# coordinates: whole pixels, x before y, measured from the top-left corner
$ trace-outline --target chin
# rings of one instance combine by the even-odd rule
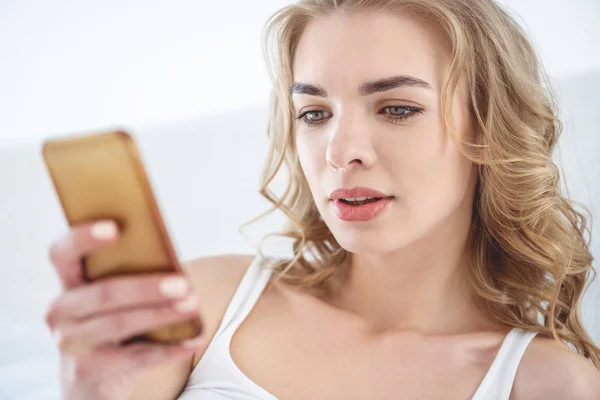
[[[382,255],[391,254],[397,251],[403,247],[397,243],[383,243],[380,241],[338,241],[342,247],[347,251],[354,254],[367,255]]]
[[[378,227],[344,226],[345,223],[340,224],[338,219],[336,226],[330,226],[331,231],[339,244],[343,248],[347,251],[356,254],[387,254],[392,253],[406,246],[414,239],[400,229],[387,229],[383,226]]]

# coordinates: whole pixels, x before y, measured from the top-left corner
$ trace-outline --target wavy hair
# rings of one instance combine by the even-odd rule
[[[440,26],[447,37],[452,56],[449,74],[441,90],[441,109],[448,132],[463,155],[480,166],[469,237],[471,255],[470,281],[478,298],[492,317],[500,323],[538,332],[568,343],[600,369],[600,351],[583,327],[580,315],[580,303],[588,278],[590,283],[596,277],[589,248],[591,213],[562,194],[559,171],[551,157],[562,130],[555,93],[530,41],[518,23],[492,0],[300,0],[277,11],[266,23],[263,33],[263,51],[273,86],[268,127],[269,150],[262,174],[260,192],[272,205],[270,209],[252,220],[248,224],[276,210],[282,211],[289,218],[282,231],[265,236],[259,247],[261,255],[264,240],[273,235],[292,240],[293,257],[276,263],[273,270],[289,285],[326,290],[330,280],[348,256],[348,252],[340,246],[320,216],[296,154],[294,114],[290,91],[295,50],[305,27],[313,19],[333,14],[350,16],[360,12],[410,12]],[[470,95],[470,109],[481,139],[477,144],[455,135],[452,114],[452,99],[460,77],[466,80]],[[287,185],[281,195],[276,195],[269,187],[283,166],[287,172]]]

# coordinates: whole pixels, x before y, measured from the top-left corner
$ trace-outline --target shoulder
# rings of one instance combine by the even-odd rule
[[[250,264],[256,256],[252,255],[232,254],[222,254],[196,258],[182,262],[182,266],[189,275],[195,290],[208,291],[215,291],[212,289],[223,289],[223,286],[228,286],[235,285],[240,280]]]
[[[529,344],[518,368],[510,400],[543,400],[563,399],[596,400],[600,399],[600,371],[587,359],[577,353],[562,342],[539,335]]]
[[[205,343],[208,344],[218,329],[227,308],[246,271],[256,256],[252,255],[224,254],[198,258],[185,261],[182,266],[190,278],[191,284],[200,301],[200,312],[204,327]],[[201,357],[206,348],[200,347],[194,358],[194,366]]]

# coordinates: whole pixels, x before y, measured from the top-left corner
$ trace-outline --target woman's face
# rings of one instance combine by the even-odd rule
[[[441,87],[449,67],[449,52],[440,35],[417,19],[408,16],[372,13],[347,17],[331,16],[312,21],[303,33],[295,55],[293,97],[294,111],[302,119],[296,121],[296,141],[298,155],[317,207],[324,220],[342,247],[354,253],[391,253],[435,232],[441,232],[458,219],[469,221],[477,177],[476,166],[462,155],[444,129],[439,103]],[[457,134],[471,137],[472,131],[467,104],[467,92],[462,81],[457,89],[453,107]],[[366,187],[381,193],[359,192],[340,193],[342,197],[385,197],[381,200],[357,206],[344,200],[330,198],[335,190]]]

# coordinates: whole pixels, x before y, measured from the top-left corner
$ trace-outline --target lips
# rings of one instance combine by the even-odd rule
[[[393,197],[369,188],[354,188],[350,189],[338,189],[330,194],[331,203],[337,217],[344,221],[353,222],[366,222],[374,219],[387,209]],[[369,198],[369,201],[349,201],[346,199]]]

